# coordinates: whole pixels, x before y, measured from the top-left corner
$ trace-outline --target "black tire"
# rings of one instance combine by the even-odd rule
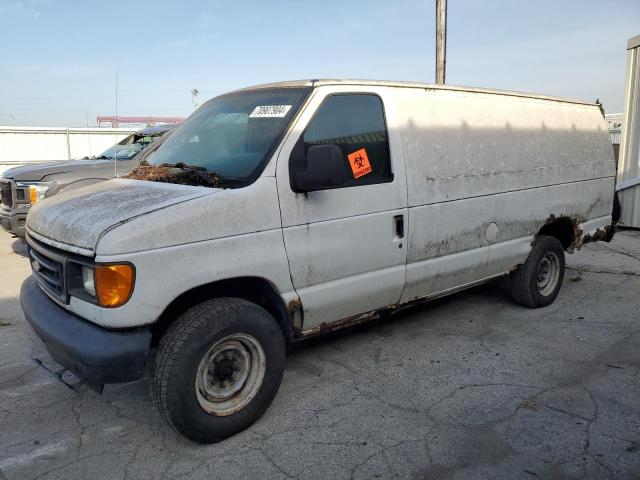
[[[271,403],[277,392],[282,379],[286,359],[285,340],[281,330],[273,317],[261,307],[245,300],[236,298],[218,298],[205,301],[190,308],[180,316],[161,339],[154,363],[152,386],[152,396],[164,419],[176,430],[190,439],[200,443],[212,443],[217,442],[247,428],[262,416]],[[196,387],[196,377],[203,378],[197,372],[205,372],[208,379],[213,366],[216,373],[221,362],[207,361],[220,343],[234,336],[256,339],[264,354],[264,362],[252,362],[266,365],[261,371],[263,376],[255,394],[244,398],[251,398],[246,405],[234,412],[221,415],[208,413],[202,406],[203,390]],[[226,361],[222,353],[215,357]],[[231,397],[240,397],[241,391]],[[225,385],[225,380],[220,380],[221,385]]]
[[[514,272],[510,274],[510,288],[512,297],[518,303],[531,308],[537,308],[547,306],[555,300],[562,285],[564,277],[565,265],[564,249],[559,240],[554,237],[544,235],[540,235],[535,240],[532,250],[524,263]],[[545,284],[543,289],[540,285],[538,276],[540,267],[544,272],[547,262],[551,264],[557,260],[557,271],[550,275],[549,279],[550,283]]]

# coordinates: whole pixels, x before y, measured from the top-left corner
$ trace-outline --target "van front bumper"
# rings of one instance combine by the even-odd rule
[[[51,300],[39,287],[34,277],[30,275],[21,286],[20,300],[25,317],[42,340],[53,359],[79,377],[94,385],[134,381],[142,378],[149,355],[151,340],[151,334],[148,328],[129,330],[108,330],[91,323],[66,311]]]

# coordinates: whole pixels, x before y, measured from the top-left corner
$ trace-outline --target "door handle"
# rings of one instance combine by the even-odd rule
[[[392,218],[394,218],[395,230],[397,238],[401,239],[404,238],[404,216],[402,215],[397,215]]]

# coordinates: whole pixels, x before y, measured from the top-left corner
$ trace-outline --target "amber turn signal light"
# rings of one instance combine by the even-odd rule
[[[134,282],[134,269],[132,265],[128,264],[114,264],[110,265],[95,265],[95,287],[97,299],[100,306],[111,308],[119,307],[128,301],[133,290]]]

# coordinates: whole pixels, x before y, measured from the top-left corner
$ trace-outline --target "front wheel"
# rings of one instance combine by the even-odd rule
[[[155,402],[166,421],[175,429],[192,440],[203,443],[217,442],[247,428],[259,418],[269,406],[278,390],[284,371],[286,354],[284,337],[274,318],[258,305],[238,298],[219,298],[206,301],[191,308],[179,317],[161,340],[154,366],[152,393]]]
[[[563,282],[565,265],[564,249],[559,240],[554,237],[541,235],[536,238],[532,250],[524,263],[514,272],[510,274],[511,294],[515,301],[531,308],[543,307],[552,303],[558,294]]]

